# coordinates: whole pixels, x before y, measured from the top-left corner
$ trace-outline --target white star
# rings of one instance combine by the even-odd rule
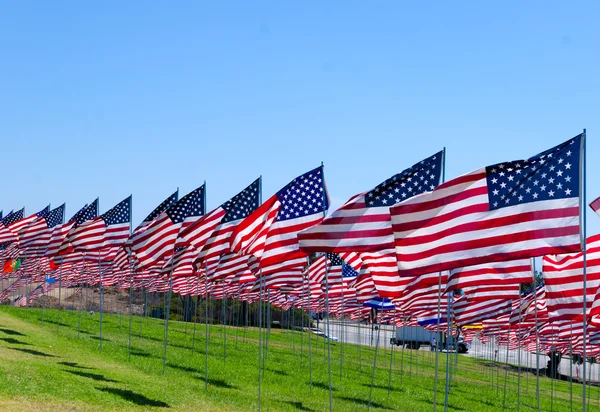
[[[551,190],[548,192],[548,195],[551,197],[553,197],[555,192]]]
[[[518,199],[519,201],[523,201],[523,196],[521,195],[519,195]]]
[[[494,185],[495,184],[497,183],[497,179],[496,178],[492,178],[491,181]]]
[[[499,191],[497,190],[493,190],[493,195],[497,196],[499,193]]]
[[[533,198],[536,199],[537,199],[538,195],[537,193],[533,193]]]
[[[571,164],[570,163],[566,163],[565,166],[566,169],[570,169],[571,168]]]
[[[566,195],[570,195],[571,194],[571,190],[570,189],[566,189],[565,192]]]

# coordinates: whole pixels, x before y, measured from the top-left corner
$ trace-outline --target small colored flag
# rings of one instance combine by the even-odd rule
[[[597,214],[600,215],[600,197],[599,197],[593,201],[589,204],[590,208]]]
[[[12,273],[17,271],[21,265],[21,259],[12,259],[7,261],[6,261],[3,266],[3,273],[5,274]]]

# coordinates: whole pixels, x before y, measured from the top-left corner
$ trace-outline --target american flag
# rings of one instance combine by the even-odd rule
[[[86,222],[78,225],[70,230],[65,241],[68,241],[74,250],[83,252],[86,251],[96,251],[103,248],[119,245],[125,242],[128,237],[130,232],[131,210],[131,195],[100,216]]]
[[[19,231],[18,236],[19,246],[21,250],[21,255],[25,257],[42,257],[45,253],[53,233],[55,227],[62,224],[64,220],[65,203],[49,212],[38,218],[33,222]]]
[[[194,190],[160,213],[158,217],[149,224],[145,230],[132,237],[131,244],[131,250],[135,255],[138,261],[138,269],[143,269],[160,262],[174,252],[174,248],[176,240],[181,230],[187,228],[204,215],[205,195],[205,185]]]
[[[47,249],[45,252],[45,256],[54,256],[60,253],[65,254],[72,250],[68,242],[65,241],[67,235],[71,229],[87,221],[95,218],[98,214],[98,198],[90,204],[87,204],[83,207],[66,223],[55,227],[49,241]]]
[[[542,261],[542,272],[546,289],[546,301],[551,321],[568,320],[583,316],[584,299],[587,310],[591,309],[596,292],[600,285],[600,234],[587,238],[587,251],[586,278],[587,284],[586,291],[587,297],[583,293],[583,252],[570,254],[545,256]]]
[[[219,260],[220,256],[227,256],[231,254],[231,234],[240,222],[241,222],[257,209],[260,202],[260,196],[261,178],[258,178],[251,184],[242,191],[221,206],[226,213],[220,222],[219,226],[214,230],[205,244],[199,251],[199,255],[197,261],[195,262],[196,266],[200,266],[206,260],[208,269],[210,275],[214,275],[214,272],[219,264]],[[230,258],[225,259],[230,261]]]
[[[18,232],[33,222],[38,218],[43,216],[48,213],[50,209],[50,204],[43,209],[36,213],[24,218],[14,222],[8,225],[8,227],[14,234],[18,234]]]
[[[235,226],[257,208],[259,201],[259,179],[225,203],[204,216],[185,229],[181,231],[175,245],[183,248],[174,255],[173,260],[179,262],[173,272],[180,276],[193,274],[194,262],[199,256],[199,252],[206,250],[214,257],[211,263],[211,267],[213,271],[218,263],[218,256],[229,249],[229,237]],[[195,263],[201,265],[200,259]]]
[[[17,225],[22,227],[20,222],[24,221],[24,207],[16,212],[12,213],[12,212],[3,219],[2,219],[0,227],[0,244],[12,242],[17,240],[17,235],[13,228]]]
[[[529,159],[502,163],[486,167],[446,182],[430,193],[425,193],[393,207],[391,211],[399,273],[403,276],[437,272],[494,261],[504,261],[539,256],[552,253],[567,253],[581,250],[579,209],[580,157],[582,153],[583,134]]]
[[[134,237],[138,236],[145,231],[152,222],[162,213],[172,205],[177,202],[179,193],[179,191],[177,190],[157,206],[142,222],[133,232],[129,237],[122,248],[118,251],[114,263],[115,269],[126,270],[129,260],[129,255]]]
[[[265,268],[286,261],[305,257],[304,253],[299,250],[298,245],[297,233],[309,228],[322,221],[324,213],[328,209],[329,201],[323,177],[323,166],[299,176],[274,195],[239,224],[231,235],[231,251],[242,254],[251,254],[260,260],[260,267]],[[293,267],[297,266],[294,261]]]
[[[439,152],[382,182],[370,191],[356,195],[349,200],[339,209],[334,212],[321,223],[300,233],[298,237],[301,249],[307,252],[365,252],[376,251],[387,248],[393,248],[394,239],[391,224],[390,207],[423,192],[433,190],[439,183],[443,168],[444,157],[443,152]]]
[[[516,261],[494,262],[457,269],[451,271],[447,287],[447,291],[453,291],[461,288],[465,294],[467,294],[470,300],[495,298],[496,299],[518,299],[520,292],[520,283],[528,283],[533,280],[531,264],[529,259],[521,259]]]
[[[456,300],[453,305],[454,314],[456,320],[456,324],[460,326],[471,325],[484,320],[507,314],[511,312],[511,300],[501,299],[490,299],[486,300],[470,301],[466,295],[462,295],[461,298]]]
[[[593,201],[589,204],[590,208],[597,214],[600,215],[600,197],[599,197]]]

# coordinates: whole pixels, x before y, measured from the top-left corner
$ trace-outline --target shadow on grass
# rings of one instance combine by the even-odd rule
[[[78,364],[75,362],[58,362],[58,364],[75,368],[84,369],[93,369],[93,368],[85,366],[82,366]]]
[[[239,388],[233,385],[232,385],[221,379],[210,379],[209,377],[208,383],[209,381],[209,386],[213,386],[226,389],[237,389]],[[204,376],[200,376],[196,378],[204,382],[205,380]]]
[[[373,384],[373,388],[386,390],[387,392],[388,388],[388,385],[375,384],[374,386]],[[398,392],[404,391],[404,389],[402,388],[397,388],[393,386],[391,386],[390,389],[391,391]],[[369,388],[371,387],[371,385],[366,383],[362,383],[361,386]]]
[[[10,344],[16,344],[20,345],[33,346],[29,343],[23,342],[13,338],[0,338],[0,340],[4,341]]]
[[[451,409],[459,411],[466,411],[467,409],[449,403],[448,405]],[[426,399],[417,399],[417,401],[425,403],[432,405],[434,404],[432,400]],[[494,404],[488,401],[480,401],[480,402],[491,406],[496,404]],[[437,406],[441,406],[439,401]],[[442,396],[442,405],[444,400]]]
[[[315,387],[329,391],[329,385],[326,383],[317,382],[313,382],[313,387]],[[333,392],[338,390],[334,387],[332,387]],[[309,383],[308,383],[309,385],[311,384]]]
[[[179,365],[167,364],[167,367],[180,370],[185,372],[194,373],[198,373],[200,372],[199,369],[186,366]]]
[[[0,332],[2,332],[9,335],[20,336],[26,336],[26,335],[20,332],[13,330],[5,328],[0,328]]]
[[[100,341],[100,337],[98,336],[90,336],[90,339],[92,339]],[[111,342],[111,340],[107,339],[104,337],[102,339],[103,342]]]
[[[21,348],[16,348],[10,347],[10,349],[11,349],[34,355],[38,356],[51,357],[56,357],[56,356],[44,353],[36,350]]]
[[[341,397],[339,398],[357,404],[359,404],[365,406],[369,406],[369,402],[368,399],[357,398],[351,397]],[[391,410],[391,409],[379,403],[372,401],[370,403],[371,407],[379,408],[382,409],[387,410]]]
[[[104,377],[103,375],[86,372],[79,371],[75,371],[66,369],[64,371],[72,374],[92,379],[98,381],[107,382],[118,383],[118,381]]]
[[[133,350],[132,348],[131,353],[132,356],[137,356],[147,358],[154,357],[158,358],[158,356],[152,355],[146,352],[138,350]]]
[[[281,402],[290,405],[296,409],[302,411],[314,411],[314,410],[303,405],[303,403],[302,402],[284,401],[286,402]]]
[[[265,368],[266,371],[282,376],[288,376],[290,375],[286,372],[278,370],[273,369]]]
[[[97,390],[113,394],[133,403],[140,406],[161,407],[171,407],[166,403],[158,400],[154,400],[147,397],[141,394],[129,390],[113,388],[106,388],[108,387],[100,388],[96,387]]]

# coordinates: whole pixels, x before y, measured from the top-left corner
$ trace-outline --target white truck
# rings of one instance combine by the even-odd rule
[[[436,338],[436,350],[447,350],[454,351],[458,348],[458,353],[467,353],[470,346],[464,343],[462,337],[459,337],[457,346],[455,336],[451,336],[448,343],[446,339],[446,334],[444,330],[441,329],[438,337],[435,332],[431,332],[419,326],[406,326],[397,328],[396,337],[391,337],[390,344],[399,346],[406,345],[405,348],[418,350],[423,345],[430,346],[434,337]]]
[[[431,345],[432,339],[436,336],[436,332],[431,332],[419,326],[404,326],[402,327],[398,327],[396,333],[396,337],[391,338],[390,344],[399,346],[404,345],[409,349],[420,349],[420,345]],[[437,337],[436,341],[441,341]]]

